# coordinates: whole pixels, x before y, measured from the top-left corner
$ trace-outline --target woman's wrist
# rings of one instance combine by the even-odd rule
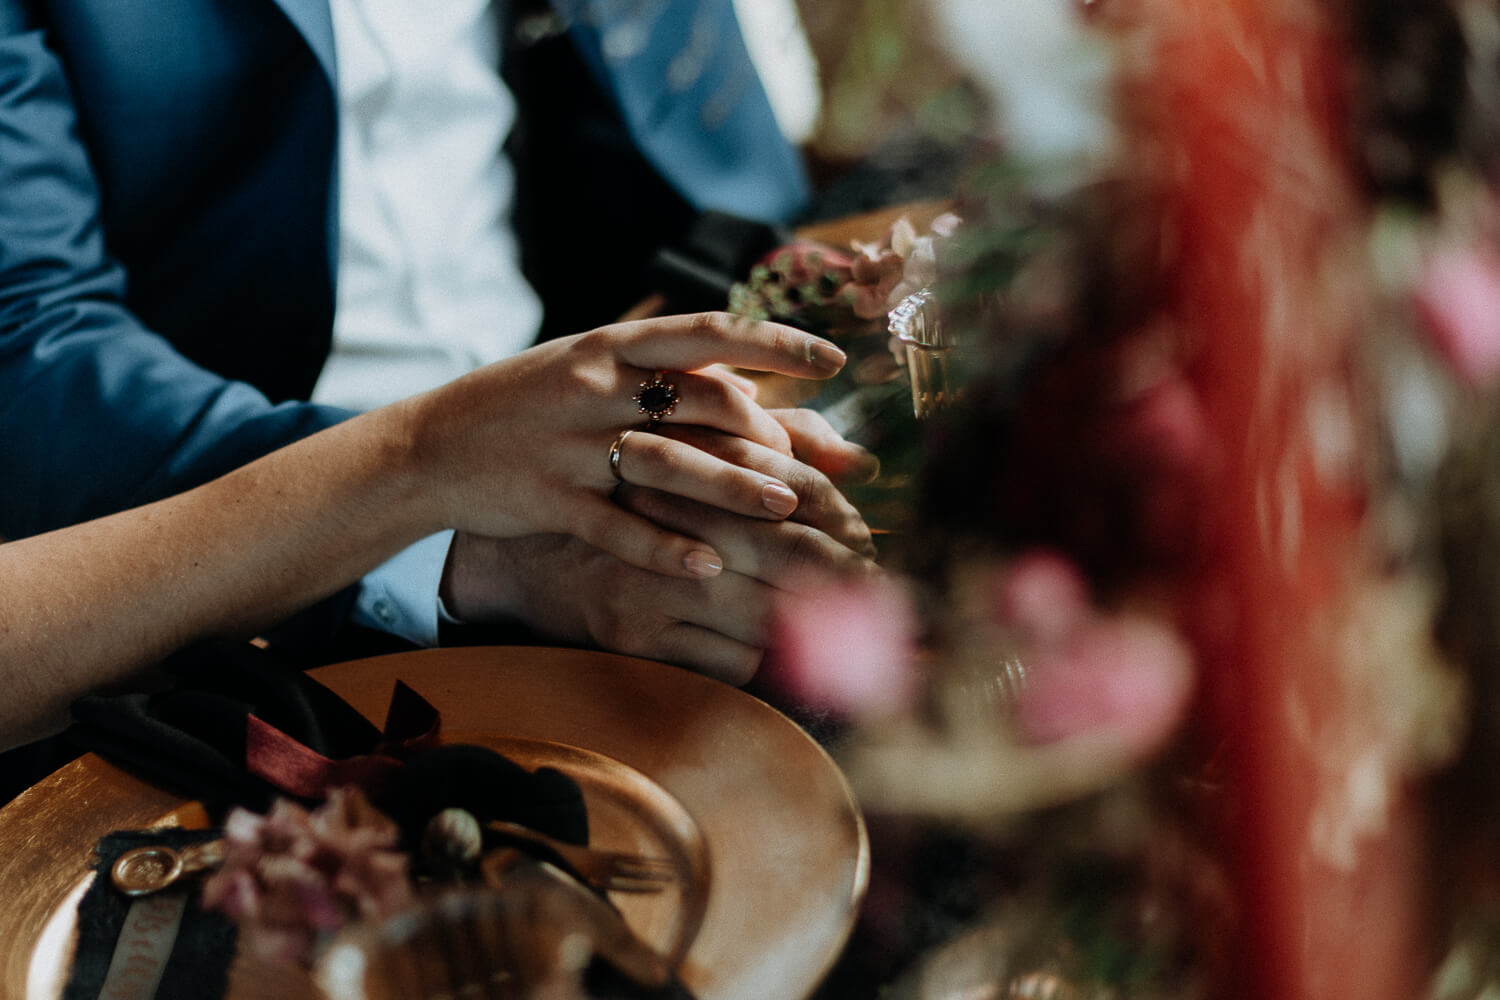
[[[456,514],[446,508],[449,498],[458,491],[452,488],[451,474],[439,461],[440,450],[432,447],[420,424],[426,419],[425,410],[414,400],[405,400],[353,418],[345,426],[358,437],[349,445],[351,456],[340,456],[340,460],[352,460],[356,483],[368,473],[369,482],[367,495],[354,499],[376,519],[386,521],[391,529],[414,540],[447,529],[458,527]]]

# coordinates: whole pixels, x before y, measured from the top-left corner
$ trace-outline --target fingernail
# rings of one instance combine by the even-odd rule
[[[710,578],[719,575],[723,569],[722,561],[717,555],[710,551],[702,550],[690,550],[683,559],[684,567],[694,576],[700,578]]]
[[[878,478],[881,470],[881,464],[878,456],[871,452],[861,449],[853,469],[853,478],[861,484],[868,484]]]
[[[809,340],[807,347],[807,361],[820,371],[829,374],[835,374],[843,368],[846,362],[846,355],[839,349],[827,341],[817,340]]]
[[[762,492],[762,501],[766,509],[779,516],[785,517],[791,514],[796,508],[799,501],[795,493],[780,483],[770,482],[765,485]]]

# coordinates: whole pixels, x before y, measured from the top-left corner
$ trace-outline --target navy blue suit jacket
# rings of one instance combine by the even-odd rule
[[[103,514],[187,488],[341,418],[341,413],[303,403],[327,354],[334,300],[336,174],[332,34],[326,0],[0,0],[0,537],[16,538]],[[637,293],[618,265],[580,281],[582,262],[607,250],[610,261],[636,262],[690,220],[694,209],[633,149],[606,91],[565,52],[571,44],[564,34],[505,53],[507,75],[520,103],[517,213],[526,270],[543,295],[552,331],[575,330],[606,321]]]

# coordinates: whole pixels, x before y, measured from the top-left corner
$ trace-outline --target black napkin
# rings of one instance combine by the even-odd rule
[[[98,1000],[103,997],[142,996],[163,1000],[204,1000],[223,996],[236,937],[235,925],[224,915],[201,908],[194,880],[152,896],[131,899],[114,889],[108,870],[123,852],[145,844],[181,847],[215,838],[221,831],[150,830],[109,833],[97,846],[96,878],[79,903],[77,946],[63,1000]],[[153,994],[151,982],[158,982]]]
[[[246,643],[215,641],[192,647],[162,664],[173,686],[157,693],[83,697],[74,703],[70,739],[158,786],[201,801],[218,818],[236,804],[263,813],[277,796],[310,802],[316,797],[297,793],[249,769],[246,756],[252,733],[275,736],[285,748],[337,762],[374,758],[369,772],[382,780],[363,787],[372,802],[398,822],[413,847],[429,817],[450,806],[466,808],[480,820],[501,819],[524,824],[570,842],[587,843],[588,829],[582,792],[571,779],[550,767],[531,772],[490,749],[476,746],[425,746],[407,730],[437,729],[437,716],[420,696],[398,683],[384,733],[337,695],[269,650]]]
[[[210,641],[188,648],[161,664],[173,684],[166,690],[150,694],[90,695],[74,701],[69,739],[152,783],[202,802],[214,813],[236,804],[264,812],[280,791],[246,769],[245,752],[248,717],[253,715],[317,753],[338,760],[370,752],[380,742],[381,732],[337,695],[273,653],[249,643]]]
[[[489,820],[504,820],[542,831],[568,843],[588,844],[587,814],[581,791],[573,780],[554,768],[542,767],[532,773],[490,748],[456,743],[426,751],[409,759],[374,803],[401,826],[403,847],[415,851],[429,819],[448,807],[466,809],[482,824]],[[559,864],[561,858],[547,857]],[[527,848],[534,853],[541,849]]]

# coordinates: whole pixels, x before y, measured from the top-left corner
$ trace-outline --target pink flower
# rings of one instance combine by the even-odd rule
[[[1459,376],[1475,386],[1487,386],[1500,374],[1500,256],[1489,246],[1476,245],[1464,248],[1448,247],[1433,251],[1425,261],[1416,294],[1416,305],[1427,332],[1437,349],[1448,361]]]
[[[1023,639],[1025,681],[1014,707],[1014,718],[1025,741],[1048,743],[1107,730],[1115,746],[1132,757],[1150,752],[1165,741],[1185,713],[1192,684],[1192,658],[1186,643],[1164,624],[1136,615],[1100,612],[1089,600],[1087,584],[1077,566],[1060,554],[1040,550],[1022,555],[1007,571],[998,588],[996,610],[1000,622],[1015,627]]]
[[[845,286],[844,291],[856,316],[865,319],[874,319],[886,316],[890,293],[902,279],[905,264],[902,257],[891,249],[870,245],[861,245],[859,254],[855,257],[851,266],[852,280]]]
[[[1021,627],[1032,641],[1045,643],[1058,641],[1091,613],[1087,585],[1079,569],[1061,554],[1043,550],[1035,550],[1020,557],[1002,577],[997,598],[997,615],[1001,621]]]
[[[950,236],[959,224],[959,217],[951,213],[944,213],[933,220],[929,234],[919,235],[908,217],[902,216],[893,223],[883,240],[878,243],[854,242],[856,253],[851,264],[851,280],[844,291],[856,316],[867,319],[880,319],[903,298],[935,283],[939,277],[934,236]]]
[[[808,593],[786,594],[774,610],[772,624],[772,657],[767,674],[791,695],[808,704],[846,716],[860,718],[893,714],[909,706],[915,697],[917,682],[914,666],[918,617],[904,589],[892,577],[876,577],[832,584]]]
[[[353,919],[378,920],[397,912],[412,902],[407,857],[397,849],[399,833],[395,823],[374,808],[356,788],[334,788],[324,803],[311,813],[286,800],[278,800],[265,817],[236,808],[225,824],[226,856],[224,867],[205,882],[202,892],[203,906],[222,910],[239,925],[247,949],[267,962],[310,961],[320,940]]]
[[[1014,718],[1024,738],[1033,743],[1049,743],[1080,735],[1107,731],[1113,738],[1110,743],[1129,757],[1144,756],[1166,742],[1185,714],[1192,685],[1191,656],[1185,643],[1164,625],[1143,617],[1100,615],[1072,631],[1060,643],[1040,645],[1026,661],[1026,686],[1016,704]]]

